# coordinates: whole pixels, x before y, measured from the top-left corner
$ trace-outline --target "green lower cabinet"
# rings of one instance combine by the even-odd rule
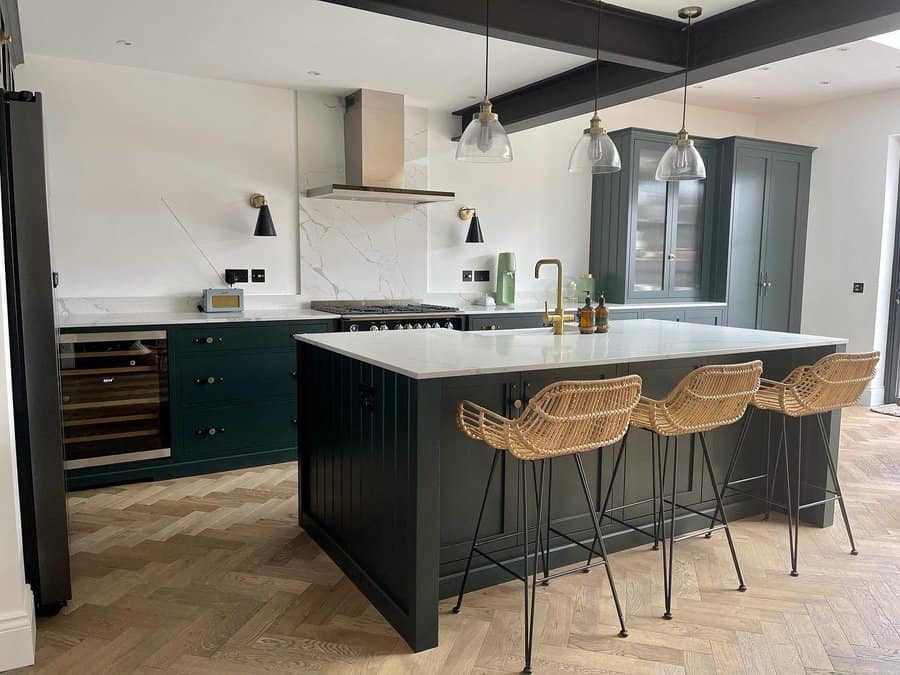
[[[468,315],[467,320],[467,330],[471,331],[484,330],[504,330],[543,327],[543,313],[492,313],[480,315]]]
[[[292,349],[282,350],[250,350],[224,354],[193,354],[180,359],[178,380],[182,405],[217,403],[233,400],[241,400],[253,397],[294,396],[296,392],[296,351]]]
[[[184,411],[182,415],[180,442],[176,460],[197,460],[260,452],[266,450],[290,448],[296,448],[297,425],[296,397],[274,400],[263,400],[253,403],[245,401],[226,405],[194,407]]]

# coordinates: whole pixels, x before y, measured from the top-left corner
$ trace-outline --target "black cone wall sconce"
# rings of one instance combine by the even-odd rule
[[[255,208],[259,209],[259,213],[254,232],[254,236],[263,237],[272,237],[276,236],[276,232],[269,207],[264,196],[258,193],[250,196],[250,205]]]

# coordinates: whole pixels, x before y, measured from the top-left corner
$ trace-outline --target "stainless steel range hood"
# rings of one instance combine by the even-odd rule
[[[344,121],[345,165],[346,183],[326,185],[308,190],[306,196],[311,198],[415,204],[455,200],[455,192],[409,189],[404,188],[404,96],[397,94],[361,89],[346,98]]]

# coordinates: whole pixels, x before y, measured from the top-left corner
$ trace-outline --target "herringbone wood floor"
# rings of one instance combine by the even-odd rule
[[[126,673],[277,673],[319,671],[333,673],[518,673],[522,664],[521,586],[516,582],[469,594],[461,615],[448,613],[450,602],[442,602],[439,648],[414,655],[346,578],[297,527],[296,470],[291,464],[201,477],[75,493],[70,498],[74,600],[62,614],[39,622],[37,668],[39,672]],[[841,471],[861,556],[850,558],[842,527],[801,529],[801,577],[788,577],[787,533],[783,518],[742,520],[733,527],[750,591],[738,594],[723,538],[689,540],[679,544],[674,621],[661,621],[661,563],[647,547],[611,555],[632,636],[620,640],[604,574],[570,575],[538,591],[536,673],[816,673],[821,672],[900,673],[900,544],[893,538],[900,533],[900,420],[855,409],[845,414]]]

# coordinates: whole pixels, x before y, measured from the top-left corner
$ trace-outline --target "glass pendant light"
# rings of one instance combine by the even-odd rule
[[[590,126],[583,133],[572,152],[570,158],[568,170],[573,173],[586,173],[599,174],[616,172],[621,170],[621,160],[616,146],[601,125],[598,110],[600,59],[600,40],[601,18],[598,1],[595,76],[595,85],[594,114],[590,121]]]
[[[678,17],[688,21],[687,30],[685,70],[683,101],[683,112],[682,127],[676,138],[660,160],[656,173],[656,179],[662,181],[674,181],[701,180],[706,178],[706,169],[703,159],[695,147],[685,128],[690,48],[691,28],[692,20],[700,16],[702,8],[698,6],[689,6],[679,10]]]
[[[460,161],[489,163],[512,162],[512,150],[507,134],[499,122],[497,114],[492,112],[492,105],[488,97],[489,32],[489,0],[485,0],[485,93],[479,109],[463,133],[459,141],[455,158]]]

